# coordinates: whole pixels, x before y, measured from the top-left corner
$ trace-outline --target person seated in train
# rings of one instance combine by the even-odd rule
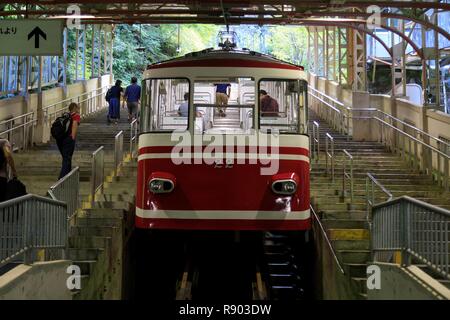
[[[189,101],[189,94],[187,91],[184,95],[184,102],[180,104],[180,105],[178,109],[178,114],[183,117],[188,117],[189,104],[188,99]]]
[[[187,91],[184,95],[184,102],[180,104],[179,108],[178,109],[178,115],[180,115],[182,117],[188,117],[189,113],[189,101],[188,103],[189,98],[189,94]],[[197,111],[196,113],[196,117],[203,117],[203,115],[201,112]]]
[[[213,85],[216,87],[216,105],[223,106],[218,108],[219,116],[222,117],[226,117],[226,113],[225,112],[227,104],[228,106],[228,102],[231,92],[231,84],[229,83],[217,83]]]
[[[278,117],[279,107],[277,100],[273,98],[264,90],[260,90],[259,92],[260,102],[260,108],[261,116],[264,117]]]

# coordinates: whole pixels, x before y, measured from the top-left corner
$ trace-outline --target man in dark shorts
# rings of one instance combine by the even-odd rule
[[[136,77],[132,77],[131,81],[131,85],[129,85],[126,89],[124,94],[124,98],[127,103],[128,113],[129,113],[128,118],[130,122],[137,117],[140,98],[141,92],[141,88],[137,83],[137,79]]]
[[[218,83],[214,84],[216,87],[216,105],[224,106],[218,108],[219,114],[219,116],[224,117],[226,116],[225,111],[226,107],[224,107],[228,105],[228,100],[230,96],[231,90],[231,84],[229,83]]]

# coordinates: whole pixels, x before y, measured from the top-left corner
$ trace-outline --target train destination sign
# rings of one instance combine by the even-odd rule
[[[55,56],[63,54],[63,41],[62,37],[64,20],[31,20],[25,19],[23,20],[0,20],[0,55],[6,56],[10,55],[29,56]]]

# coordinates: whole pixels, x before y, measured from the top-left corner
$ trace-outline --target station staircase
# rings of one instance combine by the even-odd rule
[[[351,299],[367,299],[366,268],[370,258],[369,244],[370,236],[366,215],[366,174],[371,173],[385,188],[391,192],[394,198],[406,195],[446,209],[450,209],[450,192],[446,192],[432,181],[429,175],[422,174],[414,170],[399,157],[385,148],[381,143],[354,141],[346,136],[337,132],[310,109],[309,113],[310,125],[309,129],[312,133],[312,122],[316,120],[319,124],[320,155],[317,161],[311,159],[311,203],[319,216],[345,273],[349,278],[350,286],[354,295]],[[348,196],[342,196],[344,148],[353,156],[354,194],[354,200],[352,206]],[[334,139],[335,169],[335,179],[332,183],[330,170],[326,171],[326,162],[325,145],[326,133],[330,134]],[[379,202],[385,201],[387,197],[381,190],[376,190],[375,195]],[[448,280],[438,279],[442,284],[449,286]],[[427,269],[427,265],[417,265],[423,269]]]
[[[124,134],[124,153],[129,150],[130,128],[125,110],[121,109],[121,119],[118,125],[106,123],[106,109],[86,117],[81,120],[72,162],[72,168],[79,167],[80,173],[80,208],[71,223],[70,230],[68,258],[81,268],[81,290],[73,290],[73,299],[121,299],[122,285],[122,268],[126,258],[124,249],[131,234],[134,222],[134,195],[137,165],[128,155],[118,175],[114,177],[114,137],[122,129]],[[46,196],[48,188],[57,181],[61,165],[61,157],[54,140],[45,144],[37,145],[22,153],[15,153],[14,157],[19,179],[26,185],[28,193]],[[103,190],[97,193],[93,203],[90,194],[91,188],[92,154],[99,146],[104,146],[104,172],[105,178]]]
[[[226,108],[225,112],[226,116],[224,117],[220,117],[218,110],[218,108],[215,108],[213,126],[213,128],[240,128],[241,124],[240,117],[240,109],[238,108],[233,108],[231,104]]]

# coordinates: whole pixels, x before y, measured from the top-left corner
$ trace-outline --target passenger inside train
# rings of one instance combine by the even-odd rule
[[[302,133],[304,128],[299,128],[303,122],[298,118],[304,115],[302,111],[306,104],[306,82],[295,80],[261,80],[257,83],[253,78],[238,77],[240,78],[228,78],[201,80],[196,80],[193,85],[193,106],[195,114],[195,134],[250,134],[256,123],[255,112],[255,93],[258,92],[259,98],[259,124],[260,129],[268,129],[291,133]],[[153,92],[157,94],[148,95],[152,101],[145,102],[152,105],[150,119],[150,131],[188,130],[190,104],[189,99],[191,94],[188,79],[177,79],[150,79],[146,81],[146,92]],[[231,89],[228,90],[226,116],[222,116],[224,111],[217,103],[216,98],[217,83],[227,83]]]

